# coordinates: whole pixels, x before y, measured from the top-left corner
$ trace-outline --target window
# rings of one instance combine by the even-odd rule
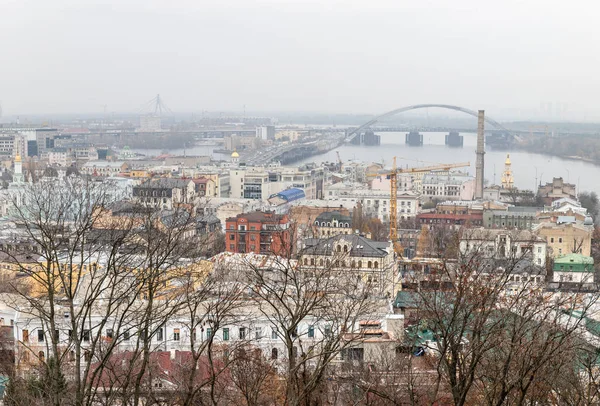
[[[368,261],[368,268],[372,268],[372,261]]]
[[[55,329],[54,334],[54,338],[57,343],[60,339],[60,333],[58,329]]]
[[[173,330],[173,340],[175,341],[179,341],[180,339],[180,328],[179,330],[178,328]]]
[[[163,336],[163,327],[159,327],[161,328],[158,328],[157,333],[157,341],[163,341],[164,337]]]
[[[538,253],[541,253],[542,249],[541,247],[538,247],[537,250]]]
[[[86,362],[90,362],[91,360],[91,352],[88,350],[87,349],[84,353],[84,359]]]
[[[235,249],[235,245],[234,244],[230,244],[230,250],[234,251]]]
[[[44,331],[41,329],[40,328],[37,332],[38,336],[38,342],[44,342]]]
[[[89,342],[90,340],[90,331],[88,330],[83,330],[83,335],[82,335],[84,343],[85,342]]]
[[[233,241],[234,239],[235,241],[235,235],[234,234],[230,234],[229,237],[229,239]]]
[[[562,237],[559,237],[558,242],[560,243],[564,242],[562,240]]]
[[[223,339],[224,341],[228,341],[229,339],[229,328],[224,328],[223,331]]]
[[[262,329],[261,327],[257,327],[256,329],[255,327],[255,338],[256,340],[260,340],[262,337]]]
[[[276,360],[278,357],[278,352],[277,348],[273,348],[271,352],[271,358],[272,360]]]
[[[246,335],[246,328],[244,327],[240,327],[239,330],[239,339],[245,339]]]
[[[374,264],[374,268],[376,268],[377,270],[378,266],[378,261],[375,261]]]
[[[552,236],[550,239],[551,244],[552,243],[554,243],[554,239]]]
[[[271,339],[277,339],[278,337],[278,331],[277,327],[273,327],[272,330],[271,335]]]
[[[106,335],[107,337],[112,339],[114,335],[114,333],[113,329],[107,329],[106,331]]]
[[[251,241],[255,241],[256,239],[256,237],[253,233],[251,236],[250,234],[250,239]]]
[[[26,329],[25,328],[22,332],[22,341],[24,342],[28,342],[29,340],[29,331]]]
[[[130,336],[130,335],[129,331],[125,331],[124,333],[123,331],[123,340],[129,340]]]
[[[308,331],[308,337],[310,338],[314,338],[314,332],[315,334],[314,327],[315,326],[309,326]]]
[[[45,360],[45,355],[43,351],[39,351],[38,356],[39,360],[42,362],[46,361]]]
[[[330,325],[326,325],[324,328],[324,334],[325,336],[329,336],[331,333],[331,327]]]
[[[206,337],[209,341],[212,338],[213,330],[212,328],[207,328],[206,333]]]

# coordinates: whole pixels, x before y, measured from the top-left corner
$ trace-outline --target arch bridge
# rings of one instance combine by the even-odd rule
[[[442,108],[462,112],[477,118],[479,112],[458,106],[445,104],[417,104],[396,109],[389,111],[374,118],[368,122],[347,133],[346,140],[350,141],[374,124],[381,120],[395,115],[407,111],[426,108]],[[508,133],[510,131],[496,121],[485,115],[485,121],[492,126],[497,129]]]

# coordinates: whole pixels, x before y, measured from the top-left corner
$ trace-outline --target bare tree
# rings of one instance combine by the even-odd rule
[[[479,238],[462,243],[470,248],[468,252],[461,251],[457,263],[445,261],[439,270],[439,278],[450,283],[445,285],[433,285],[432,289],[419,291],[422,324],[427,326],[435,338],[429,345],[429,353],[436,361],[437,376],[434,388],[438,398],[446,392],[450,393],[454,405],[479,404],[501,405],[506,404],[524,405],[533,400],[542,401],[540,389],[551,373],[553,363],[570,352],[584,316],[596,298],[579,292],[556,294],[542,290],[539,284],[544,269],[532,265],[530,244],[522,242],[500,252],[491,251],[488,244]],[[566,317],[564,309],[579,310]]]
[[[345,349],[351,347],[359,338],[358,329],[359,321],[372,315],[376,308],[377,300],[372,293],[372,289],[348,269],[336,266],[336,259],[341,260],[345,253],[340,254],[325,266],[315,266],[302,267],[297,259],[271,256],[269,267],[261,266],[249,261],[245,265],[245,276],[250,287],[254,304],[260,313],[272,327],[272,334],[282,341],[284,352],[281,367],[285,384],[285,404],[294,405],[309,405],[324,397],[324,383],[327,373],[333,362]],[[294,258],[300,258],[303,254],[302,249]]]

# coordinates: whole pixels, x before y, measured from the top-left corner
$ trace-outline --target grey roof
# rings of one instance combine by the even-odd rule
[[[461,240],[479,240],[488,241],[495,240],[500,235],[504,235],[511,238],[512,242],[517,241],[540,242],[545,240],[528,230],[510,230],[496,229],[474,228],[469,229],[465,229],[461,238]]]
[[[508,212],[519,213],[534,213],[534,214],[540,211],[543,211],[543,207],[522,206],[509,206],[508,208]]]
[[[481,260],[480,266],[483,271],[488,271],[493,269],[496,273],[505,272],[507,271],[511,274],[522,274],[526,273],[532,275],[541,275],[545,276],[546,272],[545,268],[537,265],[533,262],[533,257],[530,255],[517,259],[500,259],[488,258]]]
[[[535,218],[537,213],[536,211],[515,211],[495,210],[485,210],[486,214],[491,212],[493,216],[513,218]]]
[[[182,189],[187,188],[191,180],[187,179],[169,178],[154,178],[156,179],[151,179],[135,187],[139,188],[158,189],[168,188],[166,189],[173,189],[177,188]]]
[[[349,255],[355,257],[384,257],[388,255],[387,249],[390,249],[390,242],[377,242],[356,234],[352,234],[346,235],[342,234],[325,239],[310,238],[305,240],[305,253],[311,255],[320,255],[329,256],[334,254],[336,249],[337,245],[343,241],[349,243],[351,247]]]
[[[207,214],[197,219],[197,223],[214,224],[220,223],[220,219],[218,217],[213,214]]]
[[[557,224],[570,223],[576,223],[576,219],[575,216],[558,216],[557,220]]]

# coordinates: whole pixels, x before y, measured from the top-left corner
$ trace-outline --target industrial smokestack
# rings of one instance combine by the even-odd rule
[[[478,113],[477,141],[476,158],[475,199],[483,199],[484,177],[484,153],[485,155],[484,146],[484,110],[479,110]]]

